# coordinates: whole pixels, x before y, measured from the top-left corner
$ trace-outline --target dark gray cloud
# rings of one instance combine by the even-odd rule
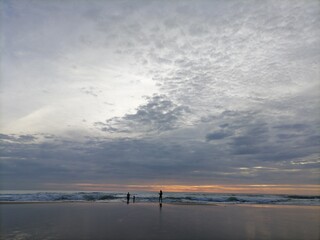
[[[207,134],[206,137],[207,141],[217,140],[226,138],[226,137],[230,136],[230,133],[225,132],[221,131],[217,132],[215,132]]]
[[[5,142],[7,141],[21,143],[32,142],[38,138],[30,134],[24,135],[7,134],[0,134],[0,142]]]
[[[71,141],[52,136],[49,142],[26,142],[8,141],[9,136],[4,136],[4,140],[1,145],[1,164],[3,184],[4,188],[11,188],[19,186],[25,188],[30,184],[40,187],[43,182],[60,184],[81,182],[110,183],[137,183],[160,182],[166,181],[185,184],[194,183],[198,184],[211,182],[220,183],[259,183],[318,184],[317,164],[319,163],[318,144],[310,144],[309,134],[295,135],[303,125],[299,123],[284,127],[272,127],[257,117],[243,112],[218,115],[210,124],[225,130],[226,137],[219,131],[212,132],[202,135],[204,141],[198,140],[196,134],[193,139],[192,135],[182,141],[178,141],[173,138],[163,139],[155,137],[142,138],[138,139],[132,138],[113,139],[88,137],[84,142]],[[289,132],[292,136],[284,141],[279,135]],[[304,133],[312,130],[313,126],[305,126]],[[313,134],[311,139],[319,141],[319,135]],[[228,124],[218,124],[222,122],[228,122]],[[15,136],[15,140],[22,137]]]
[[[156,96],[146,98],[147,102],[146,104],[139,106],[134,114],[127,114],[123,117],[119,118],[120,117],[108,119],[105,123],[99,122],[94,124],[102,129],[101,130],[109,132],[123,132],[127,133],[136,132],[141,132],[145,133],[152,132],[161,132],[171,130],[178,127],[183,123],[183,119],[189,111],[188,107],[178,105],[174,103],[164,95],[154,95]]]

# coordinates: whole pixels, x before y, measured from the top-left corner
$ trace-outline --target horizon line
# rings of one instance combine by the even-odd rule
[[[195,185],[181,184],[125,184],[91,183],[80,182],[82,183],[61,184],[57,183],[46,183],[46,191],[134,191],[157,192],[160,190],[167,192],[182,192],[225,193],[229,193],[268,194],[289,194],[312,195],[320,195],[320,184],[216,184],[212,185],[208,184],[199,184]],[[0,189],[3,191],[42,191],[38,189],[14,190],[8,190]]]

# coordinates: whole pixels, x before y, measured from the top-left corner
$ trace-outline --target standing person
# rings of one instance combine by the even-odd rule
[[[135,203],[135,196],[133,196],[133,203]]]
[[[127,196],[127,204],[129,204],[130,198],[130,193],[128,191]]]
[[[159,203],[162,203],[162,193],[163,195],[162,190],[160,190],[159,195]]]

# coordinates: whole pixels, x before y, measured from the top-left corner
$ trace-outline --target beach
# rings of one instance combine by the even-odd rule
[[[165,204],[161,206],[156,203],[129,203],[78,202],[58,203],[16,203],[0,204],[1,228],[1,240],[20,239],[46,240],[53,239],[65,240],[82,239],[108,239],[112,240],[121,239],[185,239],[209,239],[297,239],[319,239],[320,213],[320,206],[296,206],[254,205],[238,204],[225,205]]]

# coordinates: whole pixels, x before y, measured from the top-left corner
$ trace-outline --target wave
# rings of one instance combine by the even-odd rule
[[[164,193],[163,202],[172,203],[208,204],[218,203],[233,204],[261,204],[306,205],[320,205],[320,196],[289,195],[284,195],[252,194],[254,195],[246,194],[215,194],[193,193]],[[89,202],[87,201],[106,202],[126,202],[126,193],[110,192],[33,192],[31,193],[0,193],[0,202],[59,202],[82,201]],[[153,193],[139,192],[131,194],[131,196],[135,195],[136,202],[158,202],[158,193]]]

